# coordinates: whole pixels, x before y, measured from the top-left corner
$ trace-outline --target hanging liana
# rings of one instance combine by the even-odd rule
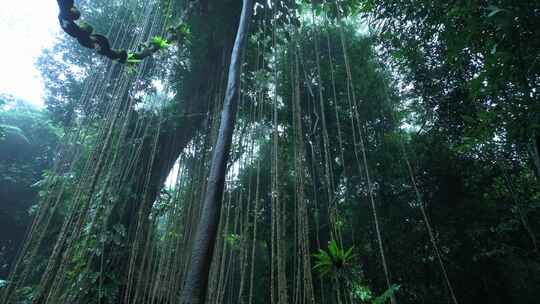
[[[142,44],[140,50],[136,52],[132,52],[122,49],[112,49],[108,38],[103,35],[94,33],[93,27],[89,24],[85,22],[74,22],[82,16],[79,10],[74,4],[74,0],[57,0],[60,11],[59,16],[60,25],[67,34],[77,39],[78,43],[87,48],[96,50],[97,53],[106,57],[114,61],[117,61],[123,64],[135,64],[159,51],[168,47],[173,43],[179,43],[185,40],[189,34],[189,28],[183,23],[177,26],[172,26],[167,29],[166,37],[154,36],[149,42]]]

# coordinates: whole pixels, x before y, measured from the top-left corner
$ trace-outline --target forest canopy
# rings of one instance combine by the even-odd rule
[[[43,110],[8,95],[0,96],[0,304],[224,303],[321,304],[386,303],[537,303],[540,293],[540,256],[538,238],[540,223],[540,2],[520,0],[477,1],[303,0],[264,1],[210,0],[58,0],[60,38],[42,53],[36,63],[45,83]]]

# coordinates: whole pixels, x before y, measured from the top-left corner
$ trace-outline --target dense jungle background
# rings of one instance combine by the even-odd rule
[[[8,94],[0,94],[0,303],[297,303],[520,303],[538,304],[540,300],[540,2],[528,0],[424,1],[420,0],[327,0],[243,1],[253,7],[252,15],[245,13],[247,37],[235,57],[235,38],[241,31],[242,0],[81,0],[74,3],[83,17],[77,22],[86,33],[102,33],[117,50],[131,50],[125,59],[112,60],[64,32],[51,48],[45,49],[36,63],[46,84],[43,109]],[[205,221],[205,205],[219,141],[224,139],[219,127],[225,117],[235,58],[239,61],[237,107],[232,107],[234,131],[231,144],[226,146],[226,172],[215,210],[217,232],[208,251],[198,251],[196,232],[213,225]],[[192,270],[201,258],[206,275],[196,277],[195,297],[186,296]],[[138,60],[133,53],[150,48],[153,53]]]

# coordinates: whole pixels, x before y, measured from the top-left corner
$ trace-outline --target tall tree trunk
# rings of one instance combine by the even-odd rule
[[[237,29],[235,22],[237,18],[233,16],[223,16],[222,12],[224,8],[232,5],[213,1],[211,8],[207,8],[207,1],[200,1],[201,9],[196,11],[188,22],[194,34],[191,49],[204,48],[205,52],[192,57],[190,61],[192,68],[185,78],[181,78],[183,90],[179,90],[177,98],[178,112],[174,115],[167,117],[161,128],[157,144],[156,157],[152,157],[152,149],[153,141],[143,142],[144,147],[141,158],[138,162],[139,171],[133,172],[134,179],[131,188],[131,193],[136,195],[116,203],[113,217],[109,219],[108,227],[112,227],[120,222],[126,229],[136,226],[138,218],[147,219],[153,203],[159,195],[160,191],[176,160],[188,144],[200,131],[214,102],[214,96],[221,87],[224,66],[228,64],[228,54],[232,48],[232,41]],[[110,250],[106,250],[107,258],[111,263],[103,273],[112,273],[127,274],[129,265],[130,252],[113,244]],[[121,281],[120,298],[125,298],[126,287],[128,283],[127,276]],[[146,239],[146,226],[150,223],[144,222],[142,232],[141,239]],[[220,22],[213,22],[201,23],[196,20],[216,20],[221,17]],[[148,173],[140,171],[150,167],[153,169]],[[150,183],[146,186],[147,174],[151,174],[149,178]],[[238,3],[233,6],[240,8],[242,4]],[[142,217],[137,214],[142,211]],[[139,190],[146,187],[146,191]]]
[[[235,43],[232,51],[229,69],[227,88],[221,117],[221,121],[217,141],[214,147],[212,161],[201,217],[199,222],[191,255],[190,264],[182,293],[181,304],[189,304],[204,303],[206,294],[209,272],[219,221],[219,213],[224,187],[227,161],[229,157],[237,110],[238,99],[240,91],[241,55],[246,44],[249,25],[253,11],[253,0],[244,0],[240,21],[238,27]]]

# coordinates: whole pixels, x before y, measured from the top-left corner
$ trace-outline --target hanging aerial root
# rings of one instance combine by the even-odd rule
[[[146,43],[142,44],[137,52],[132,52],[122,49],[112,49],[108,38],[100,34],[95,34],[91,25],[85,22],[74,22],[82,16],[79,10],[75,5],[73,0],[57,0],[60,11],[59,16],[60,25],[67,34],[77,39],[78,43],[87,48],[95,50],[99,54],[104,56],[114,61],[131,64],[137,63],[159,51],[170,46],[171,43],[180,43],[185,40],[190,31],[186,25],[182,23],[177,27],[168,27],[165,38],[156,36]]]

